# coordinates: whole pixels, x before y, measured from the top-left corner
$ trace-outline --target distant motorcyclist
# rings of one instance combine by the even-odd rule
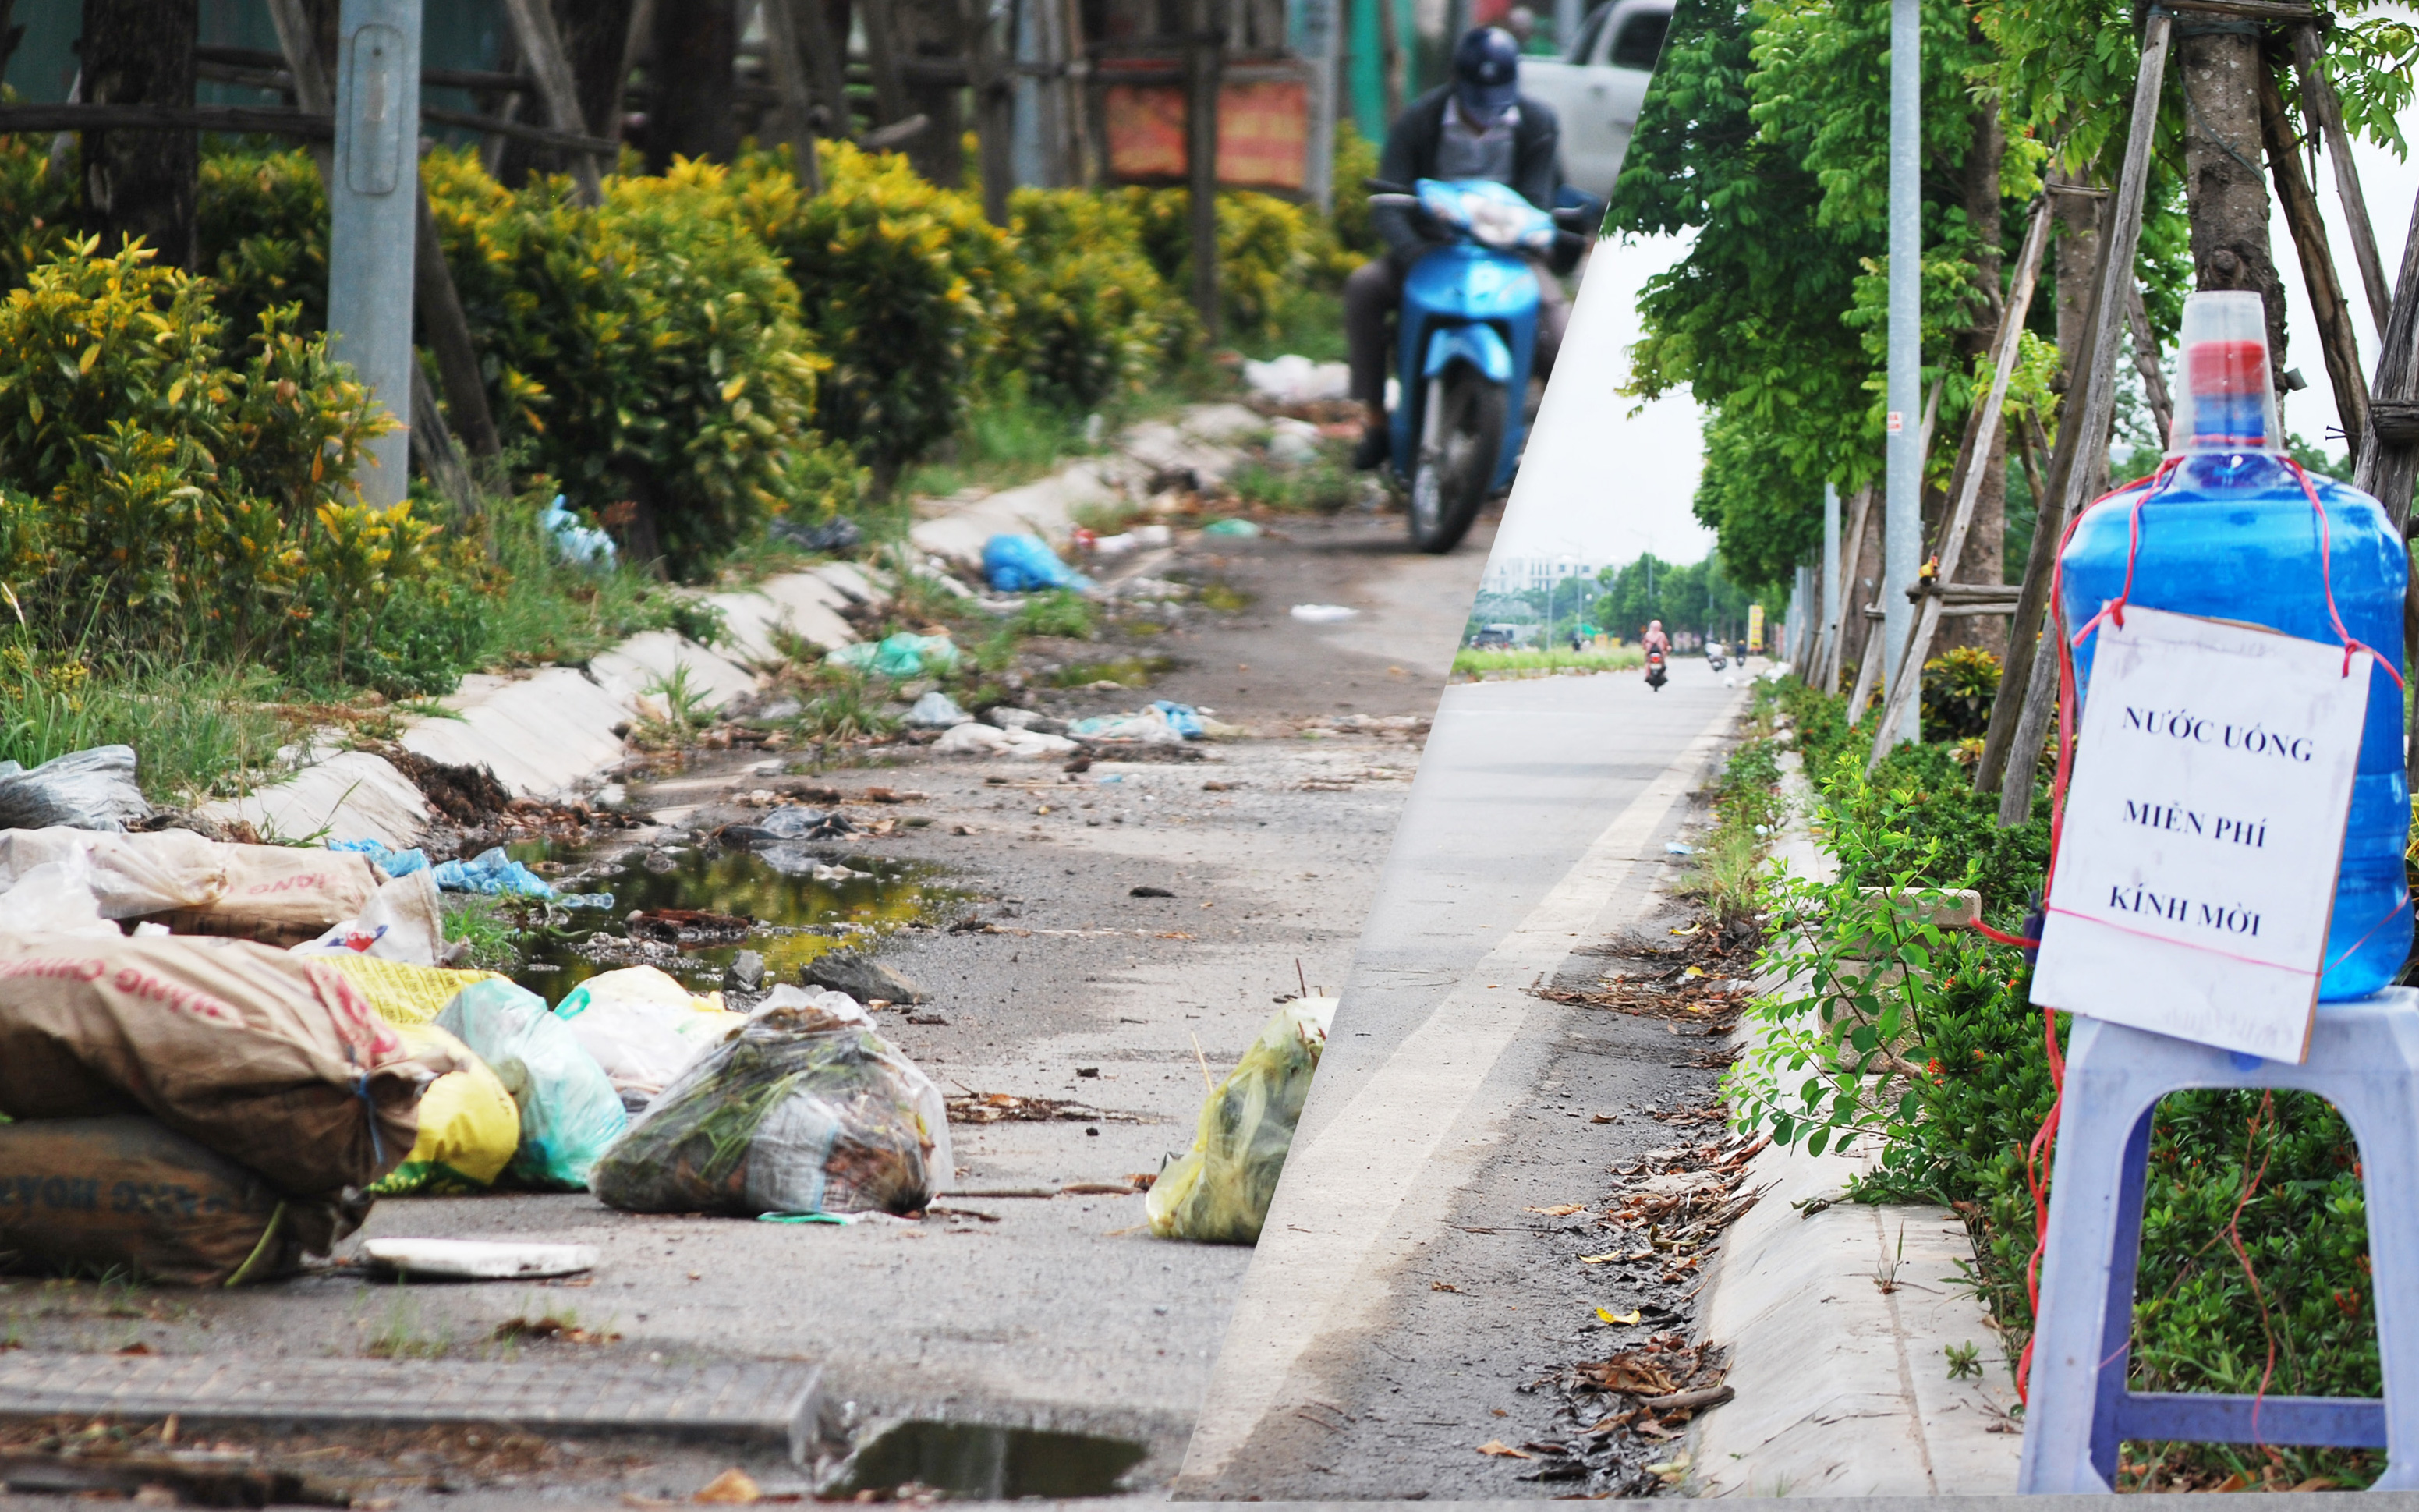
[[[1479,27],[1463,34],[1453,54],[1453,82],[1421,96],[1398,116],[1388,133],[1378,177],[1406,189],[1420,179],[1491,179],[1513,189],[1541,210],[1552,210],[1562,181],[1558,122],[1551,106],[1518,91],[1519,43],[1501,27]],[[1388,323],[1399,305],[1408,269],[1430,247],[1408,208],[1381,205],[1372,221],[1390,251],[1357,270],[1345,282],[1343,302],[1351,373],[1351,394],[1366,410],[1366,429],[1352,460],[1363,471],[1378,468],[1390,455],[1385,403],[1389,359]],[[1549,372],[1567,321],[1568,301],[1557,280],[1542,270],[1533,369],[1542,378]]]
[[[1641,638],[1641,649],[1648,652],[1662,652],[1668,656],[1671,648],[1671,643],[1659,619],[1652,620]]]

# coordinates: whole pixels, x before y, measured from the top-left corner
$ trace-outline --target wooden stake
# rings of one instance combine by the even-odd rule
[[[2338,99],[2324,75],[2316,28],[2304,24],[2294,31],[2296,64],[2304,108],[2316,115],[2325,140],[2371,316],[2382,336],[2387,329],[2394,293],[2386,281],[2375,230],[2369,217]]]
[[[1849,724],[1852,729],[1857,725],[1879,679],[1884,636],[1880,622],[1876,621],[1870,628],[1861,652],[1857,678],[1850,698],[1848,712]],[[1945,379],[1936,379],[1927,399],[1919,429],[1918,457],[1927,460],[1945,385]],[[1887,523],[1885,511],[1882,524],[1886,538]],[[1858,605],[1854,612],[1861,613],[1864,606]]]
[[[1857,492],[1853,504],[1853,524],[1844,538],[1840,584],[1835,605],[1835,615],[1830,625],[1826,659],[1819,670],[1819,687],[1826,692],[1836,690],[1844,659],[1845,628],[1851,615],[1861,610],[1855,577],[1856,567],[1861,559],[1877,489],[1870,484]]]
[[[1188,101],[1186,122],[1193,301],[1208,338],[1214,344],[1220,332],[1216,202],[1219,107],[1224,42],[1216,0],[1187,0],[1188,31],[1185,58]]]
[[[821,194],[823,188],[812,124],[813,101],[807,82],[793,9],[786,0],[760,0],[759,11],[764,25],[773,78],[783,102],[779,115],[783,139],[793,151],[795,175],[808,195]],[[810,4],[819,8],[820,0],[810,0]],[[845,125],[843,100],[841,124]]]
[[[2357,459],[2369,431],[2369,398],[2352,318],[2334,263],[2317,197],[2305,177],[2285,101],[2273,73],[2262,68],[2257,80],[2262,132],[2272,177],[2299,258],[2349,451]]]
[[[562,47],[547,0],[502,0],[523,58],[533,78],[549,125],[558,131],[585,134],[588,129],[579,108],[577,83]],[[579,203],[592,208],[602,205],[603,195],[600,172],[595,158],[586,153],[570,154],[570,166]]]
[[[2061,423],[2061,453],[2070,464],[2061,477],[2054,459],[2051,487],[2057,492],[2059,528],[2081,510],[2097,480],[2103,476],[2115,400],[2114,361],[2116,329],[2133,274],[2150,166],[2150,151],[2173,26],[2173,15],[2154,8],[2147,18],[2126,150],[2106,231],[2085,352],[2075,370],[2083,380],[2079,400]],[[2006,828],[2029,819],[2034,777],[2057,693],[2055,671],[2058,619],[2048,598],[2048,579],[2057,554],[2054,541],[2038,584],[2029,572],[2013,633],[2019,638],[2032,625],[2042,625],[2020,709],[2007,736],[1998,821]],[[1977,786],[1982,792],[1994,754],[1987,735],[1983,761],[1978,763]],[[1994,709],[1993,731],[1998,732],[2009,691],[2004,684]],[[2025,618],[2026,600],[2041,604],[2048,618]],[[2034,564],[2042,564],[2042,543],[2038,526]],[[2065,445],[2069,426],[2073,427],[2072,447]]]
[[[2160,347],[2150,328],[2138,282],[2128,281],[2126,319],[2134,337],[2134,356],[2157,427],[2157,434],[2163,444],[2171,434],[2174,418],[2174,405],[2160,363]]]
[[[2045,195],[2036,203],[1995,341],[1993,381],[1986,401],[1969,413],[1954,484],[1954,505],[1936,557],[1935,584],[1954,582],[1989,457],[1993,452],[2046,243],[2052,219],[2049,200]],[[1943,601],[1936,592],[1922,598],[1899,665],[1901,675],[1887,693],[1885,708],[1868,760],[1870,773],[1895,746],[1919,693],[1921,671],[1940,622]]]

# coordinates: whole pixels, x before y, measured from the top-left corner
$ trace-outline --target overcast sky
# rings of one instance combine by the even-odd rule
[[[1626,561],[1648,549],[1665,560],[1692,563],[1711,551],[1715,536],[1696,522],[1690,507],[1702,464],[1701,410],[1684,392],[1643,407],[1615,392],[1629,378],[1628,351],[1641,334],[1635,301],[1646,280],[1676,262],[1687,246],[1683,238],[1661,238],[1598,246],[1579,292],[1568,336],[1494,547],[1495,557],[1570,555],[1592,561]],[[2288,291],[2288,366],[2299,368],[2310,386],[2287,401],[2287,428],[2342,454],[2334,405],[2289,232],[2279,212],[2272,226],[2272,247]],[[2406,162],[2387,149],[2356,141],[2354,154],[2389,281],[2395,276],[2419,196],[2419,150]],[[2335,186],[2333,160],[2321,157],[2317,187],[2338,271],[2353,308],[2365,369],[2373,375],[2379,351],[2378,323],[2365,300]],[[2419,146],[2419,109],[2405,117],[2404,134]]]

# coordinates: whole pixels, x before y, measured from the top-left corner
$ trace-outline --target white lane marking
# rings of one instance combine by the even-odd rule
[[[1206,1494],[1264,1418],[1280,1406],[1296,1363],[1320,1340],[1363,1327],[1385,1298],[1375,1273],[1416,1246],[1421,1236],[1394,1233],[1399,1211],[1426,1177],[1430,1202],[1448,1196],[1477,1173],[1478,1162],[1456,1162],[1451,1174],[1436,1167],[1439,1148],[1519,1032],[1532,1001],[1522,988],[1560,968],[1572,945],[1642,858],[1639,851],[1680,802],[1731,728],[1739,699],[1733,699],[1647,787],[1625,806],[1521,923],[1481,960],[1308,1144],[1292,1151],[1243,1286],[1178,1484],[1179,1496]]]

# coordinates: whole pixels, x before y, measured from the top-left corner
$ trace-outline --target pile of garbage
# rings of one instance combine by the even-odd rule
[[[759,1214],[920,1211],[952,1169],[944,1102],[928,1078],[877,1032],[865,1008],[846,993],[780,985],[745,1014],[647,964],[588,976],[554,1004],[495,973],[445,968],[440,887],[609,905],[609,895],[565,896],[502,852],[439,863],[370,841],[323,848],[221,843],[195,833],[54,826],[0,830],[0,1271],[132,1274],[172,1284],[233,1285],[291,1275],[357,1228],[376,1197],[495,1189],[595,1190],[609,1203],[636,1211]]]

